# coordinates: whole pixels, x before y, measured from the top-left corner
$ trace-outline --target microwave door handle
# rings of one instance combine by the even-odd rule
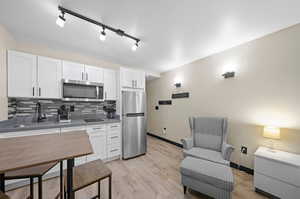
[[[99,92],[99,87],[97,85],[96,90],[96,99],[100,99]]]

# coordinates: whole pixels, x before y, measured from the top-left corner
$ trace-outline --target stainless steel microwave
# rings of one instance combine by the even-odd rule
[[[100,83],[85,81],[71,80],[63,79],[62,82],[62,99],[66,101],[103,101],[104,99],[104,84]]]

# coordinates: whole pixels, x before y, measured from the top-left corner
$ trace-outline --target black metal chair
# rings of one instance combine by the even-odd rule
[[[102,162],[103,161],[99,159],[74,167],[73,172],[73,189],[72,187],[73,192],[75,192],[95,183],[99,184],[98,185],[98,192],[96,196],[92,197],[92,199],[97,199],[95,198],[101,199],[100,196],[100,190],[101,180],[108,178],[109,182],[109,189],[108,194],[109,194],[108,198],[111,199],[112,195],[112,173],[110,169]],[[68,176],[64,175],[65,180],[64,181],[65,189],[67,186],[67,177]],[[66,191],[64,191],[65,197],[66,199]]]
[[[26,198],[30,199],[33,199],[34,197],[34,178],[38,178],[38,198],[41,199],[42,199],[42,176],[44,175],[51,169],[56,165],[59,163],[57,162],[53,162],[55,163],[52,163],[36,166],[28,168],[21,169],[5,173],[5,180],[23,179],[28,178],[30,179],[30,193],[29,197]],[[61,197],[62,195],[62,187],[61,189]],[[61,181],[61,188],[62,186],[62,179]],[[61,169],[62,167],[62,161],[61,163]],[[62,173],[61,175],[61,180],[62,178]]]

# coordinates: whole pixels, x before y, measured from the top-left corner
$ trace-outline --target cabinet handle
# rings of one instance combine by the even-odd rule
[[[84,80],[84,73],[82,71],[82,80]]]
[[[119,136],[111,136],[113,137],[109,137],[112,139],[119,138]]]
[[[100,130],[104,129],[100,127],[98,128],[93,128],[93,130]]]
[[[107,98],[107,92],[105,92],[105,101]]]
[[[88,80],[88,73],[86,73],[86,80]]]
[[[41,96],[41,88],[39,86],[39,96]]]
[[[35,94],[35,87],[31,88],[33,89],[33,97]]]
[[[118,151],[120,149],[113,149],[115,150],[111,150],[110,152]]]
[[[111,126],[111,128],[115,128],[120,126],[117,125],[113,125],[115,126]]]

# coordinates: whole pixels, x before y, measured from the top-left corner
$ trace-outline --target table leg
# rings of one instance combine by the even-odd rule
[[[43,183],[42,176],[39,176],[38,179],[38,198],[41,199],[43,198],[43,191],[41,190],[43,190],[42,186],[43,188]]]
[[[110,175],[109,178],[109,199],[113,198],[112,197],[112,175]]]
[[[67,162],[67,199],[74,199],[74,193],[72,189],[73,187],[73,172],[74,162],[74,158],[70,159],[68,159]]]
[[[63,186],[63,161],[60,161],[60,199],[63,199],[63,190],[64,192],[63,188],[64,184]]]
[[[0,192],[1,190],[4,194],[5,190],[5,179],[4,178],[5,174],[3,173],[4,174],[0,174]]]

